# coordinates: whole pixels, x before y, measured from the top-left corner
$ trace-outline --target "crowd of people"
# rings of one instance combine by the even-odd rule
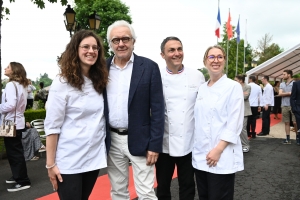
[[[57,192],[60,199],[69,200],[87,200],[92,192],[100,170],[106,167],[111,186],[111,199],[116,200],[129,200],[129,160],[132,166],[135,189],[139,199],[164,200],[171,200],[170,186],[175,167],[177,168],[179,187],[179,199],[184,200],[193,200],[197,189],[199,199],[233,199],[234,191],[235,173],[244,169],[243,153],[250,152],[249,139],[269,134],[271,106],[276,114],[282,112],[282,119],[287,127],[285,144],[290,144],[289,127],[290,113],[296,130],[296,121],[300,123],[300,82],[293,82],[291,70],[284,70],[283,75],[285,82],[276,83],[274,88],[270,85],[268,75],[262,78],[263,88],[257,85],[255,76],[249,76],[249,84],[245,82],[245,75],[237,75],[233,81],[224,74],[224,68],[227,58],[224,49],[217,45],[208,47],[203,57],[203,64],[207,68],[210,78],[206,83],[202,72],[183,65],[184,53],[182,41],[177,37],[172,36],[164,38],[160,47],[160,54],[166,65],[159,68],[156,62],[133,53],[136,36],[133,28],[128,22],[121,20],[115,22],[108,27],[107,40],[114,55],[106,60],[104,56],[105,50],[100,38],[93,31],[81,30],[74,34],[58,61],[60,72],[53,82],[45,100],[47,112],[45,121],[46,145],[46,167],[53,190]],[[5,75],[9,77],[0,106],[2,118],[13,120],[16,111],[17,136],[12,138],[4,138],[7,153],[13,176],[5,182],[15,184],[7,191],[12,192],[30,188],[31,183],[28,177],[22,141],[22,132],[26,132],[24,116],[25,106],[32,107],[34,86],[26,77],[26,71],[20,63],[11,62],[5,70]],[[256,134],[256,118],[262,111],[262,131]],[[157,192],[153,191],[155,179],[157,180]],[[280,112],[277,99],[280,99],[282,108]],[[39,92],[42,98],[44,84]]]

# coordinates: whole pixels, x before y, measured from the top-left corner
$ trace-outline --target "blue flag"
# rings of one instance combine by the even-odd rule
[[[240,30],[239,21],[238,19],[237,29],[236,27],[237,38],[237,42],[239,45],[240,39]]]

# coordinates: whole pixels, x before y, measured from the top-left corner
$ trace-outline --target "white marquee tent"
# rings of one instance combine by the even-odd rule
[[[282,74],[283,70],[288,69],[293,71],[293,74],[297,74],[300,73],[300,44],[299,44],[294,47],[288,50],[283,52],[254,68],[253,69],[246,72],[247,77],[246,84],[248,81],[249,76],[254,75],[259,77],[257,78],[261,78],[263,76],[269,76],[270,80],[282,79]]]

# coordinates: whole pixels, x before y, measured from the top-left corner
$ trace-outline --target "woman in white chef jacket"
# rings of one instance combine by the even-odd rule
[[[208,199],[212,200],[227,199],[225,200],[233,199],[235,172],[240,171],[244,169],[243,160],[243,155],[241,143],[239,136],[242,128],[244,116],[244,101],[243,92],[240,84],[228,78],[224,72],[224,68],[226,60],[226,54],[222,47],[215,45],[207,49],[204,55],[203,61],[210,75],[210,79],[199,87],[194,111],[195,119],[195,131],[194,135],[195,139],[194,143],[192,164],[195,169],[196,180],[199,199]]]
[[[104,112],[104,104],[103,91],[108,81],[108,73],[104,56],[104,49],[99,37],[91,31],[82,30],[74,34],[58,62],[61,72],[52,83],[47,103],[47,110],[45,122],[45,131],[47,136],[46,143],[47,157],[46,166],[51,183],[54,191],[57,190],[60,199],[69,200],[88,200],[90,194],[98,177],[99,169],[107,167],[105,138],[106,136]]]

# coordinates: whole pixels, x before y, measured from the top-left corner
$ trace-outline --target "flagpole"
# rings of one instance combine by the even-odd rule
[[[246,50],[247,43],[246,45],[247,40],[246,42],[247,38],[245,37],[244,44],[244,61],[243,74],[245,74],[245,67],[246,59],[245,61],[246,51],[245,53]],[[246,18],[245,29],[245,36],[247,35],[247,20]]]
[[[219,11],[220,0],[218,0],[218,13]],[[218,44],[218,35],[217,37],[217,46]]]
[[[227,49],[226,56],[227,54],[226,65],[226,74],[228,77],[228,60],[229,56],[228,53],[229,43],[228,30],[227,32]],[[230,7],[229,9],[229,15],[230,13]],[[229,23],[231,22],[226,22]]]
[[[229,58],[228,53],[229,39],[227,41],[227,49],[226,56],[227,54],[226,63],[226,74],[228,77],[228,56]]]
[[[237,77],[238,67],[238,46],[239,44],[238,39],[239,35],[237,38],[237,48],[236,53],[237,51],[236,58],[236,70],[235,74]],[[239,26],[239,21],[240,17],[239,15],[238,24]],[[239,34],[238,32],[237,34]]]

